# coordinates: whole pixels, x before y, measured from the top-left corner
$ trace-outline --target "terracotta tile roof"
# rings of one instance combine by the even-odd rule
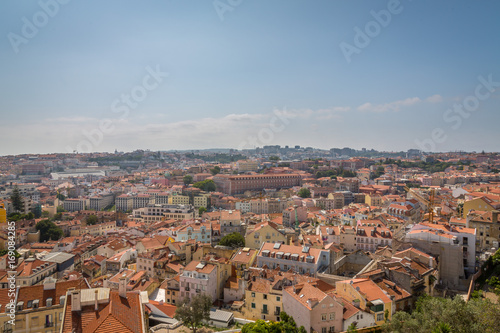
[[[202,268],[196,268],[196,266],[200,264],[200,261],[196,261],[192,260],[185,268],[184,271],[197,271],[198,273],[209,274],[216,268],[216,266],[211,264],[204,264],[206,265]]]
[[[60,296],[65,296],[67,291],[69,288],[82,289],[88,289],[87,285],[84,280],[80,279],[81,280],[73,280],[57,282],[55,285],[55,289],[44,290],[44,285],[40,285],[23,287],[19,288],[18,296],[16,301],[23,301],[25,308],[28,303],[28,301],[39,300],[39,307],[45,307],[48,298],[52,298],[52,305],[60,305]],[[1,304],[7,304],[5,303],[0,303]]]
[[[18,276],[25,277],[30,276],[34,273],[33,270],[46,264],[48,264],[47,267],[57,265],[54,263],[48,262],[37,259],[36,259],[32,261],[24,260],[17,268]]]
[[[235,264],[249,264],[254,255],[257,250],[255,249],[244,248],[235,253],[231,259],[232,263]]]
[[[292,296],[300,303],[305,307],[311,311],[316,302],[320,302],[327,297],[327,294],[316,287],[308,283],[298,284],[294,286],[287,287],[283,290]]]
[[[168,304],[151,300],[150,299],[149,304],[146,305],[147,311],[149,313],[151,313],[151,306],[149,305],[152,305],[165,314],[170,318],[174,318],[175,313],[176,309],[176,306]]]
[[[142,308],[139,293],[131,292],[127,293],[127,297],[122,299],[116,291],[110,291],[108,303],[98,305],[98,311],[95,311],[94,306],[84,306],[81,311],[72,311],[71,306],[71,297],[69,297],[65,311],[65,316],[62,329],[63,333],[77,332],[88,333],[94,332],[99,333],[139,333],[145,331],[143,325],[141,312]]]

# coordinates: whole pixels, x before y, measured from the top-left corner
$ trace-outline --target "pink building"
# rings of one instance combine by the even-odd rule
[[[180,286],[180,298],[183,299],[187,297],[190,298],[197,294],[206,294],[210,296],[213,301],[217,300],[217,267],[214,265],[192,260],[185,268],[179,278]]]
[[[341,302],[337,299],[333,293],[333,286],[320,282],[308,283],[299,284],[285,288],[283,292],[283,301],[284,311],[289,315],[293,317],[298,327],[303,326],[309,332],[314,331],[320,333],[340,332],[343,331],[343,313],[344,307]]]

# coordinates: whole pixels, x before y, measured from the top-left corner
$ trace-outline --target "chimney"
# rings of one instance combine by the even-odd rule
[[[96,289],[95,292],[95,311],[98,311],[98,289]]]
[[[492,213],[492,223],[498,223],[498,215],[499,211],[495,210],[493,210]]]
[[[119,296],[125,298],[126,298],[126,288],[127,284],[126,279],[125,277],[120,277],[119,282]]]
[[[71,296],[71,305],[72,311],[81,311],[81,305],[80,290],[73,290]]]

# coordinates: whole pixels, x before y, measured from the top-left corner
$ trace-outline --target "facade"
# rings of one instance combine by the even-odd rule
[[[45,278],[43,285],[39,285],[26,287],[21,286],[16,291],[15,299],[17,300],[16,307],[15,325],[13,326],[7,322],[12,319],[6,314],[5,307],[8,303],[2,304],[2,310],[0,314],[0,328],[2,332],[52,332],[59,332],[61,328],[61,324],[63,320],[63,313],[66,295],[66,291],[71,288],[87,288],[83,280],[75,280],[56,282],[56,280],[51,278]],[[8,289],[0,289],[0,298],[3,300],[8,300]]]
[[[260,249],[261,245],[266,242],[276,243],[280,243],[285,244],[287,240],[286,235],[279,230],[277,225],[271,222],[264,221],[258,224],[252,229],[248,229],[245,238],[245,246],[254,249]]]
[[[336,282],[336,291],[337,295],[355,304],[362,310],[373,314],[377,325],[382,325],[385,321],[385,311],[387,311],[389,321],[392,317],[392,315],[395,311],[390,295],[382,290],[375,282],[367,278],[361,279],[347,280]]]
[[[468,213],[466,220],[466,228],[476,228],[476,237],[478,248],[479,250],[488,249],[492,247],[498,247],[498,243],[500,242],[500,223],[498,220],[498,210],[494,210],[489,212],[478,212],[472,211]]]
[[[308,274],[315,276],[317,272],[326,268],[330,263],[330,252],[327,250],[316,249],[305,246],[283,245],[280,243],[263,243],[257,256],[257,267],[262,268],[264,265],[271,269],[278,269],[285,272],[291,269],[300,274]]]
[[[90,197],[89,204],[89,208],[98,211],[100,211],[113,205],[114,201],[114,195],[111,193],[103,193],[92,197]]]
[[[298,327],[303,326],[309,332],[317,332],[326,333],[341,332],[343,327],[343,314],[344,306],[336,298],[333,293],[324,292],[319,288],[317,284],[311,283],[304,283],[286,287],[283,291],[283,299],[284,311],[289,315],[293,317]]]
[[[227,211],[221,211],[220,221],[221,231],[221,237],[223,237],[234,232],[241,233],[241,215],[240,211],[236,210],[229,210]]]
[[[261,191],[266,188],[289,188],[295,186],[300,186],[302,182],[302,177],[298,174],[270,174],[248,175],[225,175],[217,174],[213,178],[218,190],[224,193],[232,195],[235,194],[241,194],[247,191]]]
[[[172,204],[165,205],[149,204],[145,207],[133,210],[133,215],[134,219],[140,220],[144,222],[151,222],[160,221],[165,219],[184,220],[188,220],[196,218],[198,214],[196,210],[192,206],[176,205],[170,205]]]
[[[212,232],[212,226],[210,222],[201,222],[197,221],[181,227],[176,230],[175,239],[177,241],[182,241],[182,242],[190,240],[194,240],[197,242],[207,243],[211,243],[212,239],[211,240]]]
[[[363,224],[357,227],[356,234],[356,248],[362,250],[371,252],[375,252],[378,247],[392,246],[392,232],[387,228],[379,224],[377,225],[372,224]]]
[[[20,286],[30,286],[38,284],[42,281],[47,277],[56,277],[57,271],[57,263],[48,262],[33,258],[29,258],[18,265],[17,270],[16,283]]]
[[[218,299],[217,294],[217,266],[203,262],[192,260],[185,268],[179,278],[180,288],[180,295],[181,299],[188,297],[192,297],[197,294],[208,294],[212,299],[214,301]]]
[[[454,284],[458,284],[459,277],[465,278],[465,272],[469,274],[475,273],[476,259],[476,229],[467,228],[436,224],[422,223],[414,226],[407,234],[405,240],[418,245],[418,248],[432,255],[440,257],[440,271],[443,278],[451,278]],[[435,245],[440,244],[439,250]],[[442,253],[433,252],[437,250]]]
[[[63,208],[67,211],[72,212],[77,211],[86,210],[89,205],[89,199],[83,198],[79,198],[77,199],[65,199],[63,203]]]

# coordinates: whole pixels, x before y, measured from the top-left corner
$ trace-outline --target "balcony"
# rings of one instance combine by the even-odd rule
[[[198,293],[198,295],[201,291],[201,289],[196,289],[196,293]]]
[[[274,315],[276,316],[280,316],[280,311],[274,311]]]
[[[45,324],[45,328],[53,327],[54,326],[54,322],[46,322]]]
[[[185,287],[185,291],[190,291],[190,287]]]
[[[263,314],[267,314],[270,312],[266,309],[262,309],[261,313]]]

